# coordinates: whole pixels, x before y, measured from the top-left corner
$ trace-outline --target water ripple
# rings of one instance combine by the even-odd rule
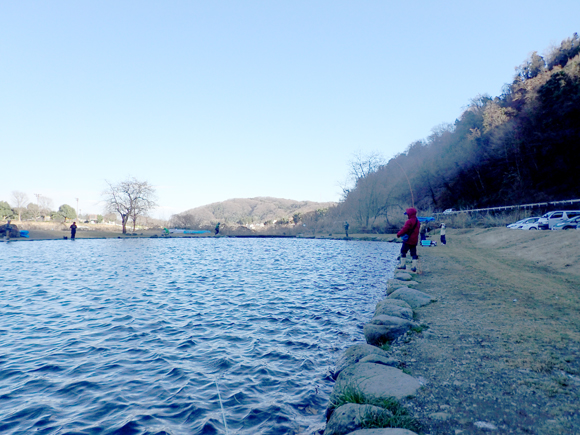
[[[54,241],[0,244],[0,289],[0,434],[225,434],[225,430],[216,387],[218,383],[230,434],[309,434],[324,425],[324,410],[332,385],[331,372],[336,359],[345,347],[363,339],[362,327],[384,291],[385,282],[394,267],[395,246],[383,243],[284,239],[205,239]]]

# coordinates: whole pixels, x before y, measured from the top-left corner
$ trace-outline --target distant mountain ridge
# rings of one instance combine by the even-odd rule
[[[237,198],[193,208],[173,216],[172,220],[175,224],[183,226],[194,226],[205,225],[217,222],[242,225],[271,223],[282,220],[292,221],[294,216],[298,216],[321,209],[327,209],[336,205],[336,202],[324,202],[302,201],[269,197],[256,197],[254,198]]]

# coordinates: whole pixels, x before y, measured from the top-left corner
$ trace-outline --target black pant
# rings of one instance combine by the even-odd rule
[[[417,253],[417,249],[416,245],[410,245],[406,243],[403,243],[401,250],[401,258],[405,258],[408,251],[410,250],[412,258],[414,260],[418,259]]]
[[[76,231],[77,230],[71,230],[71,239],[75,239]]]

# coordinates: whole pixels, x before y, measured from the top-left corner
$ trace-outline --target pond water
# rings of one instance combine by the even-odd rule
[[[364,341],[363,324],[371,318],[376,302],[384,296],[385,285],[395,266],[396,246],[388,243],[293,239],[172,239],[44,241],[0,243],[0,434],[309,434],[325,425],[324,412],[333,384],[330,374],[342,350],[356,342]]]

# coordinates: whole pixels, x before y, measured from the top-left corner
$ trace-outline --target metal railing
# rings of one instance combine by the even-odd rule
[[[447,215],[463,213],[480,212],[495,211],[515,209],[520,209],[544,207],[552,206],[562,204],[562,205],[569,204],[580,203],[580,199],[573,199],[571,200],[555,201],[536,203],[519,205],[505,206],[494,207],[474,209],[466,210],[462,210],[444,213]],[[442,212],[434,214],[438,215],[445,214]]]

